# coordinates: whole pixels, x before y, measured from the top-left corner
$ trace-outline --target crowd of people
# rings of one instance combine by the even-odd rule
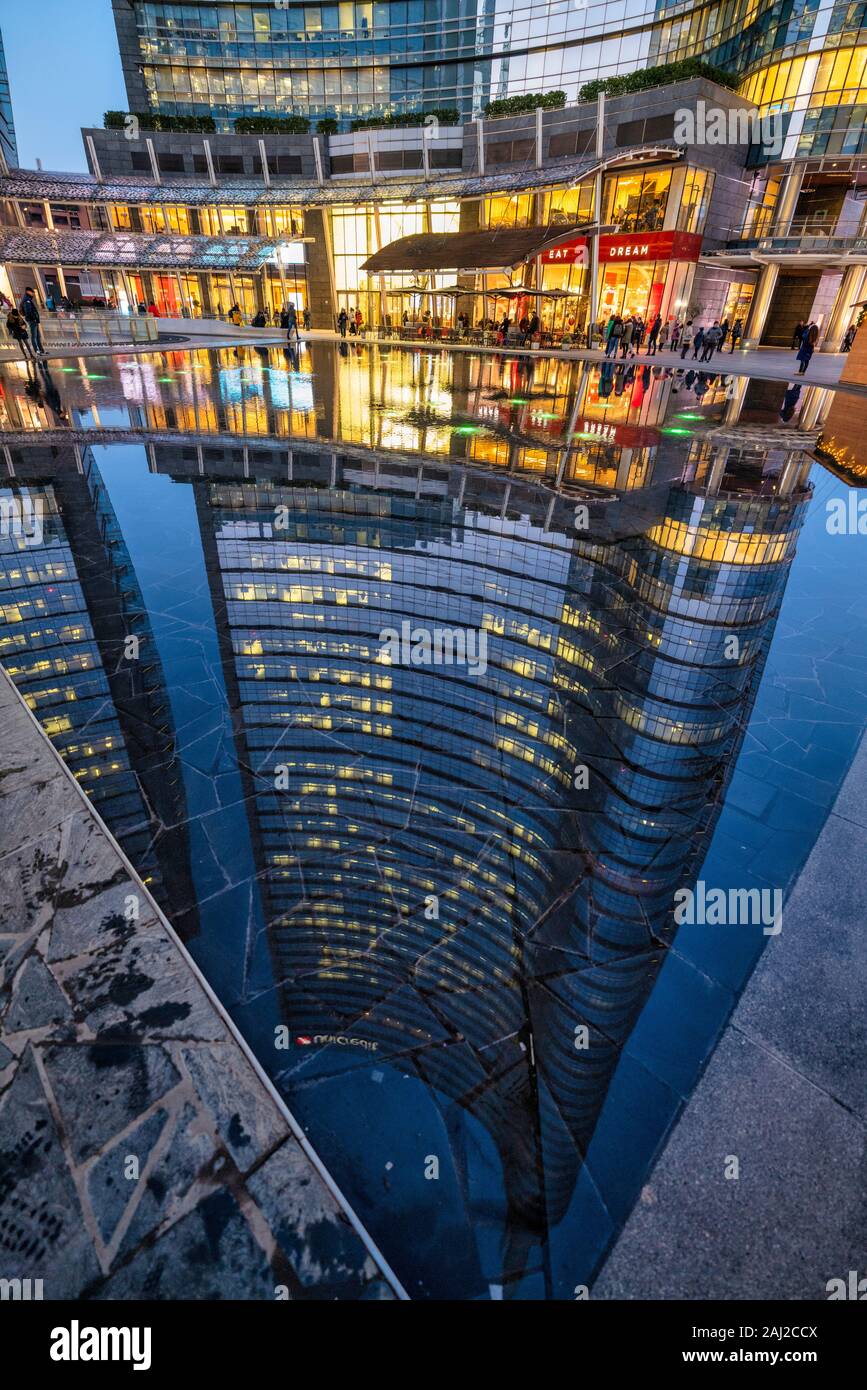
[[[616,358],[619,352],[620,358],[635,357],[643,348],[647,356],[654,356],[663,351],[679,351],[682,361],[692,348],[693,360],[710,361],[716,352],[728,349],[731,354],[743,339],[743,325],[740,317],[730,325],[728,319],[716,320],[709,327],[695,326],[693,319],[664,321],[658,313],[649,324],[636,314],[627,315],[613,314],[605,325],[596,325],[596,336],[604,348],[606,358]]]

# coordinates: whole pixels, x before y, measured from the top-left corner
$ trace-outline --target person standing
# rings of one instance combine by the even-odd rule
[[[692,322],[690,319],[682,328],[680,340],[681,344],[681,353],[680,351],[681,360],[684,360],[693,342],[693,333]]]
[[[811,321],[804,333],[814,350],[817,344],[820,330],[818,325],[815,321]]]
[[[705,333],[704,328],[700,326],[695,333],[692,341],[693,349],[693,360],[697,360],[703,345]]]
[[[720,325],[720,337],[718,345],[721,352],[724,350],[726,342],[728,338],[730,329],[728,320],[724,319]]]
[[[851,349],[856,333],[856,326],[853,324],[848,327],[844,336],[841,349],[844,353],[848,353]]]
[[[45,356],[41,335],[40,322],[41,322],[33,288],[28,285],[21,302],[21,313],[28,326],[34,356]]]
[[[643,320],[640,316],[633,316],[633,321],[632,346],[631,355],[635,356],[642,344],[645,331],[645,324]]]
[[[658,313],[653,321],[648,336],[647,355],[656,355],[658,341],[662,324],[662,318]]]
[[[624,360],[632,347],[633,337],[635,329],[635,325],[632,318],[627,318],[622,325],[622,330],[620,339],[621,347],[621,359]]]
[[[606,346],[606,358],[615,357],[623,331],[623,321],[619,315],[615,315],[610,322]]]
[[[304,332],[309,332],[311,325],[311,314],[309,308],[305,306],[303,310],[303,322]]]
[[[8,314],[6,324],[8,333],[13,340],[17,342],[26,363],[30,362],[32,355],[28,339],[27,324],[19,310],[13,307]]]
[[[362,331],[363,317],[360,307],[357,307],[355,313],[355,330],[359,337]]]
[[[345,307],[341,307],[338,317],[338,330],[342,339],[346,339],[347,329],[347,324],[348,316]]]
[[[742,339],[743,333],[743,327],[741,318],[737,318],[733,325],[731,333],[731,340],[730,353],[734,352],[738,342]]]
[[[715,351],[722,341],[722,328],[718,321],[715,321],[713,325],[707,331],[704,336],[703,343],[703,352],[701,362],[709,362],[712,358]]]
[[[800,364],[799,369],[799,374],[805,374],[814,351],[814,344],[810,341],[809,332],[805,331],[802,335],[800,345],[796,356]]]
[[[668,321],[661,326],[658,338],[658,349],[661,351],[667,350],[669,343],[669,339],[671,331],[671,325]]]
[[[299,340],[297,318],[297,314],[294,303],[290,302],[287,307],[287,323],[286,327],[287,339],[287,344],[297,346]]]

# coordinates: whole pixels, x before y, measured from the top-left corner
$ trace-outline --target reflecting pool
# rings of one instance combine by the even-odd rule
[[[569,363],[320,347],[299,359],[248,350],[82,360],[28,382],[22,367],[0,371],[5,515],[22,520],[0,536],[0,658],[83,787],[125,847],[411,1297],[570,1298],[592,1280],[768,938],[764,925],[677,925],[674,894],[698,884],[786,892],[813,845],[864,729],[867,683],[867,604],[857,535],[831,534],[827,503],[850,494],[808,451],[833,392],[626,365],[620,374]],[[135,975],[105,988],[136,992]]]

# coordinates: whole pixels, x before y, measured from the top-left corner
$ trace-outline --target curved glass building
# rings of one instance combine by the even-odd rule
[[[583,82],[697,56],[743,76],[749,93],[767,107],[811,109],[860,103],[865,57],[864,41],[865,5],[847,0],[805,0],[781,6],[774,0],[727,0],[723,3],[670,3],[666,0],[590,0],[582,6],[571,0],[392,0],[314,4],[182,4],[113,0],[131,109],[180,114],[212,113],[217,119],[262,113],[293,113],[340,118],[455,106],[463,118],[479,114],[488,100],[560,89],[573,102]]]

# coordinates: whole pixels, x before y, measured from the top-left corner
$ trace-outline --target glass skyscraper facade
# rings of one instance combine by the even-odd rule
[[[727,0],[723,3],[668,4],[666,0],[591,0],[581,7],[568,0],[365,0],[322,5],[182,4],[113,0],[131,106],[174,114],[212,113],[216,118],[274,112],[350,117],[455,106],[463,118],[479,114],[488,100],[560,89],[573,102],[583,82],[698,56],[749,80],[766,108],[806,110],[862,103],[865,47],[849,53],[855,68],[836,62],[840,53],[864,42],[864,4],[845,0],[805,0],[781,7],[775,0]]]
[[[15,167],[18,163],[18,157],[9,80],[3,44],[2,33],[0,33],[0,149],[9,167]]]

